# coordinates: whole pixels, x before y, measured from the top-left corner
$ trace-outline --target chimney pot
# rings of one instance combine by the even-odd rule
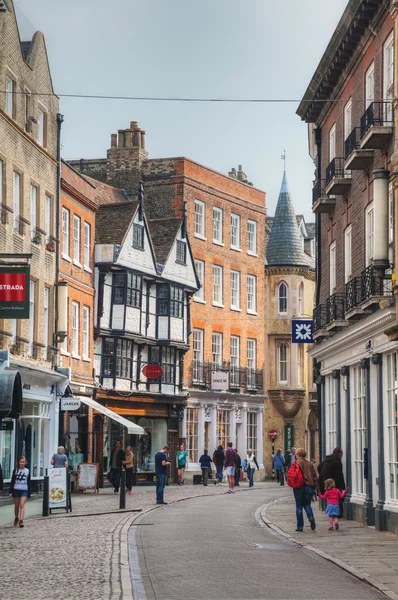
[[[117,134],[111,134],[111,148],[116,148],[117,146]]]
[[[118,148],[124,148],[125,146],[125,131],[123,130],[118,130]]]
[[[125,147],[132,147],[133,145],[133,138],[132,140],[133,133],[131,130],[127,129],[126,131],[125,129]]]
[[[141,135],[140,137],[141,130],[137,128],[137,129],[134,130],[133,135],[133,146],[136,147],[140,148],[141,146]]]
[[[145,136],[146,132],[143,130],[142,129],[140,133],[141,147],[144,151],[145,149]]]
[[[241,171],[242,171],[242,165],[239,165],[238,170]]]
[[[138,127],[138,122],[136,121],[131,121],[130,124],[130,129],[133,130],[137,129]]]

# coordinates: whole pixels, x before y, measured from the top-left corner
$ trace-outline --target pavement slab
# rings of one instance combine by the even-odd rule
[[[312,532],[307,520],[303,533],[295,532],[296,527],[295,504],[291,494],[267,505],[262,512],[262,516],[266,524],[274,530],[294,542],[317,553],[338,565],[382,591],[389,597],[398,600],[398,538],[395,534],[387,532],[381,532],[355,521],[340,520],[340,530],[328,532],[329,523],[328,518],[320,509],[316,502],[312,505],[317,525],[316,530]]]

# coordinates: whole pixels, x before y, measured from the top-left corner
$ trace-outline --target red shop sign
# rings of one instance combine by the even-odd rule
[[[142,368],[142,372],[144,376],[148,379],[156,379],[162,376],[163,372],[163,368],[158,364],[150,363],[148,364],[147,364]]]
[[[29,266],[25,267],[12,267],[0,266],[0,318],[8,318],[25,319],[29,318],[29,302],[30,280],[30,271]]]

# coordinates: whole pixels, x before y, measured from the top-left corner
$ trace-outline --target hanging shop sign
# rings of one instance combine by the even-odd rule
[[[156,379],[162,376],[163,374],[163,369],[161,365],[154,363],[148,363],[142,368],[142,372],[144,376],[148,379]]]
[[[212,371],[211,376],[211,390],[227,391],[229,388],[229,373],[226,371]]]
[[[286,424],[285,427],[284,444],[285,442],[285,452],[289,452],[290,453],[292,448],[294,447],[294,425],[292,424]]]
[[[61,400],[61,410],[64,411],[74,411],[80,408],[81,404],[80,398],[70,397],[62,397]]]
[[[307,344],[313,344],[313,320],[292,320],[292,343]]]
[[[0,266],[0,318],[21,319],[29,319],[29,314],[30,277],[30,267],[12,267]]]

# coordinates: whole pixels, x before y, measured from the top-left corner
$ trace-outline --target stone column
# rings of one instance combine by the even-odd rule
[[[345,480],[348,491],[345,497],[344,504],[344,515],[346,519],[352,519],[353,514],[352,507],[350,503],[352,484],[352,476],[351,478],[352,468],[351,435],[351,399],[350,376],[350,367],[344,366],[341,370],[341,375],[346,377],[346,391],[345,395],[346,409],[346,447],[343,449],[346,457],[346,467]]]
[[[230,412],[230,439],[226,442],[231,441],[233,445],[233,448],[236,448],[236,421],[235,404]]]
[[[242,446],[244,454],[246,454],[248,448],[247,441],[247,414],[248,410],[245,406],[244,408],[242,408],[241,430]]]
[[[364,504],[365,512],[366,525],[371,526],[375,526],[375,516],[373,504],[373,491],[372,468],[372,447],[371,424],[371,405],[370,382],[370,361],[368,357],[360,360],[360,368],[365,372],[366,382],[366,446],[364,449],[367,469],[366,488],[366,499]]]
[[[211,419],[210,440],[210,445],[209,452],[212,453],[217,447],[218,446],[217,441],[217,406],[213,405],[211,409]]]
[[[203,453],[205,445],[205,409],[204,404],[200,404],[198,411],[198,459]]]
[[[373,264],[377,269],[379,266],[384,275],[384,269],[388,267],[389,262],[388,257],[388,207],[389,185],[389,171],[385,169],[378,169],[373,171],[374,203],[374,255]]]
[[[257,460],[259,464],[260,468],[264,465],[263,442],[263,410],[260,410],[257,414]]]
[[[378,421],[377,426],[378,448],[378,499],[375,510],[375,521],[376,529],[382,531],[387,530],[387,514],[384,508],[386,496],[385,465],[386,458],[385,454],[384,435],[384,410],[383,387],[383,359],[382,354],[377,353],[373,355],[371,360],[372,364],[377,365],[377,407]]]
[[[187,425],[186,421],[187,417],[187,410],[192,407],[189,405],[188,404],[184,411],[184,414],[181,426],[181,437],[186,440]]]

